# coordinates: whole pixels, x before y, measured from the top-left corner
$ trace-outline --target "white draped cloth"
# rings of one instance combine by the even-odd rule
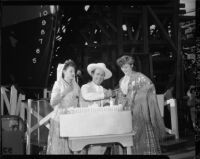
[[[90,82],[86,84],[81,87],[81,93],[80,106],[82,107],[86,107],[91,105],[95,103],[96,104],[99,106],[101,106],[103,105],[104,93],[104,88],[102,86],[98,85],[91,81],[92,82]],[[101,155],[105,153],[106,147],[104,146],[93,146],[93,145],[89,148],[88,153],[89,154],[97,154]],[[94,101],[94,100],[98,100],[99,101]]]
[[[93,82],[89,82],[91,83],[86,84],[81,87],[81,93],[84,99],[89,100],[95,100],[104,99],[104,93],[103,89],[104,90],[102,86],[98,85]]]
[[[130,76],[124,76],[124,78],[123,78],[121,83],[120,84],[120,88],[123,93],[123,94],[127,95],[128,91],[128,85],[130,80]]]
[[[68,146],[68,142],[66,138],[61,138],[60,135],[60,127],[59,118],[60,114],[68,113],[67,112],[67,108],[72,107],[77,107],[79,103],[79,99],[80,89],[78,85],[75,81],[75,79],[72,83],[72,86],[66,83],[62,77],[62,73],[64,65],[65,64],[59,64],[57,68],[57,79],[54,84],[51,95],[50,103],[51,105],[54,109],[53,115],[50,122],[51,122],[50,127],[48,139],[47,152],[47,154],[69,154],[71,153]],[[66,90],[68,90],[68,93],[66,93]]]

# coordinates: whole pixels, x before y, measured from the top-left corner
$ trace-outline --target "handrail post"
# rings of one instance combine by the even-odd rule
[[[179,139],[179,135],[178,124],[178,119],[177,108],[177,104],[176,99],[170,99],[169,101],[170,105],[170,109],[171,119],[172,131],[175,135],[175,138],[178,139]]]
[[[31,149],[30,144],[31,138],[30,140],[31,136],[31,131],[30,133],[31,125],[31,108],[32,110],[31,106],[32,100],[30,99],[28,99],[28,103],[27,116],[27,141],[26,154],[29,155],[30,155],[30,147]]]

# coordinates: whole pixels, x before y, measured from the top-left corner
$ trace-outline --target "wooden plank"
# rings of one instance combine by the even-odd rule
[[[182,67],[181,62],[182,58],[181,51],[181,34],[179,24],[179,20],[178,9],[177,9],[179,6],[179,0],[175,0],[173,1],[174,5],[174,11],[173,22],[172,20],[173,24],[174,41],[177,48],[177,60],[175,74],[176,86],[175,84],[176,92],[176,100],[175,107],[171,107],[175,109],[171,109],[171,115],[172,115],[171,119],[175,121],[172,121],[172,130],[174,130],[176,134],[177,132],[178,134],[178,120],[177,103],[180,104],[181,104],[182,92],[183,92],[182,87],[182,78],[181,80],[182,72]],[[177,133],[176,138],[178,138],[179,137]]]
[[[162,23],[164,27],[165,25],[166,27],[166,25],[169,20],[169,18],[171,19],[171,17],[167,17],[165,17]],[[156,28],[158,27],[156,27],[152,34],[152,35],[156,33],[158,29]]]
[[[25,108],[27,107],[26,104],[28,103],[24,102],[21,102],[20,112],[20,116],[23,120],[24,122],[25,120]]]
[[[84,39],[88,44],[88,46],[94,47],[95,46],[90,40],[88,36],[87,38],[87,34],[86,36],[85,31],[81,30],[80,33]]]
[[[85,31],[81,30],[80,29],[80,33],[86,42],[87,41],[89,44],[90,42],[90,41],[88,37],[86,36]]]
[[[162,24],[155,13],[154,12],[151,8],[150,6],[147,6],[149,12],[155,21],[158,26],[161,30],[162,34],[163,32],[164,37],[169,43],[175,52],[177,53],[177,49],[171,38],[170,38],[168,34],[164,28]]]
[[[17,105],[15,113],[15,115],[19,115],[21,107],[22,101],[21,103],[22,98],[22,94],[19,94],[18,98]]]
[[[40,105],[38,100],[37,103],[37,122],[39,123],[40,118],[39,120],[40,113],[39,115],[40,111]],[[40,142],[40,131],[39,126],[37,130],[38,142],[38,146]]]
[[[130,40],[133,41],[134,40],[133,37],[130,25],[129,23],[125,24],[127,25],[127,29],[128,35]]]
[[[149,51],[149,55],[150,69],[150,77],[153,82],[156,82],[152,79],[154,79],[153,76],[153,61],[151,53]]]
[[[140,52],[136,52],[132,55],[134,55],[141,56],[139,55],[144,56],[148,56],[150,54],[148,53]],[[126,54],[130,54],[128,52],[124,52]]]
[[[17,91],[15,87],[14,86],[14,85],[11,86],[10,97],[10,104],[11,108],[10,115],[15,115],[16,110],[17,106]]]
[[[134,40],[133,38],[133,41],[128,40],[124,40],[122,43],[124,44],[122,45],[134,45],[132,46],[137,45],[143,45],[143,41],[141,40]]]
[[[135,16],[134,17],[137,15],[138,16],[140,14],[142,14],[142,9],[136,8],[134,9],[129,9],[123,10],[123,14],[126,16],[133,16],[131,17]],[[162,8],[164,9],[159,8],[155,9],[157,8],[152,9],[154,10],[156,14],[168,16],[169,15],[173,15],[173,8],[167,8],[169,9],[165,8],[166,9]]]
[[[186,10],[179,10],[179,14],[183,15],[186,14]]]
[[[137,41],[141,42],[142,45],[142,41],[138,40],[139,38],[139,34],[141,30],[142,26],[142,20],[139,20],[139,23],[136,31],[135,31],[132,43],[135,43],[133,42]],[[137,47],[133,47],[131,50],[131,54],[135,54],[135,48]]]
[[[46,87],[43,91],[43,98],[47,98],[47,89]]]
[[[106,18],[104,18],[104,21],[112,28],[114,32],[117,32],[117,27],[111,22],[112,21]]]
[[[26,153],[28,155],[30,155],[30,144],[31,138],[30,140],[31,136],[31,117],[32,105],[31,107],[32,103],[32,100],[30,99],[28,99],[27,115],[27,138]]]
[[[39,122],[39,121],[43,119],[43,118],[45,118],[40,115],[38,115],[38,113],[33,110],[32,109],[32,114],[35,118],[39,118],[38,124]],[[50,125],[48,124],[44,125],[49,129]]]
[[[110,35],[103,26],[104,25],[101,25],[97,20],[95,23],[102,31],[106,36],[109,40],[111,37]]]
[[[30,132],[32,132],[37,129],[42,125],[47,124],[47,123],[51,118],[54,112],[53,112],[49,113],[49,114],[39,121],[39,123],[35,124],[30,130]]]
[[[195,20],[195,16],[185,16],[181,15],[180,17],[179,15],[180,22],[191,21],[191,20]]]
[[[196,45],[196,43],[195,39],[189,39],[187,40],[183,40],[181,41],[182,45]]]
[[[2,91],[1,93],[1,115],[4,115],[4,103]]]
[[[143,50],[145,54],[149,54],[149,66],[150,78],[153,79],[153,65],[151,57],[151,54],[149,52],[149,43],[148,36],[149,38],[148,31],[149,31],[148,18],[147,10],[146,6],[143,6],[143,49],[145,50]]]
[[[179,8],[185,8],[185,3],[180,3],[179,6]]]
[[[142,20],[139,20],[138,28],[137,29],[134,35],[134,38],[132,39],[137,40],[139,39],[139,34],[142,27]]]
[[[178,104],[181,100],[183,91],[182,78],[183,73],[182,72],[182,62],[181,64],[182,59],[181,42],[181,34],[179,24],[178,13],[177,9],[179,5],[179,0],[174,0],[174,8],[173,25],[173,30],[174,36],[173,36],[175,44],[177,48],[177,52],[175,53],[177,53],[176,58],[177,56],[176,71],[176,97]]]
[[[3,98],[5,102],[9,115],[10,113],[10,104],[8,98],[4,89],[2,87],[2,92]]]
[[[177,108],[177,104],[175,99],[171,99],[167,101],[168,103],[166,104],[170,104],[170,109],[171,121],[172,129],[172,133],[175,134],[176,139],[179,139],[179,135],[178,124],[178,117]]]

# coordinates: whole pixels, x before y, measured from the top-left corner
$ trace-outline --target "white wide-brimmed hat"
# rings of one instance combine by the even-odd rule
[[[87,67],[87,70],[90,76],[92,72],[92,71],[96,69],[97,68],[98,68],[102,69],[105,73],[105,75],[104,80],[109,79],[111,76],[112,78],[112,72],[108,69],[107,68],[105,64],[103,63],[91,63],[93,64],[89,64]]]

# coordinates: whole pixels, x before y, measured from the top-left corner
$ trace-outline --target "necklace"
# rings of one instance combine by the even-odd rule
[[[67,85],[68,84],[71,88],[72,86],[72,82],[68,82],[64,79],[63,79]]]

